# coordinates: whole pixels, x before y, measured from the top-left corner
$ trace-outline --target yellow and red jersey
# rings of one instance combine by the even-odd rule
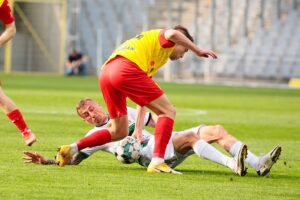
[[[165,30],[161,29],[155,29],[157,30],[152,30],[144,32],[134,38],[130,39],[125,42],[113,52],[113,53],[105,63],[104,65],[108,63],[112,59],[119,55],[120,56],[124,57],[133,62],[143,71],[148,75],[146,76],[152,77],[156,73],[158,69],[166,63],[175,46],[174,43],[165,39],[164,34]]]
[[[12,14],[11,10],[9,6],[8,0],[0,0],[0,19],[3,23],[5,25],[12,23],[15,20]]]

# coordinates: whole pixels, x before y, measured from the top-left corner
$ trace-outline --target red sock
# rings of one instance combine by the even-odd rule
[[[20,131],[22,133],[26,132],[26,131],[28,128],[26,122],[25,122],[21,113],[19,110],[20,109],[16,109],[7,114],[7,116],[15,125]]]
[[[85,137],[81,139],[76,142],[79,151],[85,148],[90,147],[98,146],[111,142],[112,138],[110,132],[106,129],[102,129],[104,130],[100,130],[96,131],[90,135]]]
[[[166,147],[170,139],[172,133],[174,122],[174,120],[168,117],[160,117],[157,122],[155,130],[155,144],[153,153],[153,157],[155,157],[164,158]]]

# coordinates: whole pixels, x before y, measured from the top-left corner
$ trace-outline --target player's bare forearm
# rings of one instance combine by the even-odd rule
[[[169,29],[165,31],[165,35],[164,33],[166,39],[175,43],[183,46],[193,51],[197,51],[198,49],[198,47],[190,40],[183,34],[179,31],[171,29]]]
[[[56,165],[56,161],[53,159],[47,159],[46,162],[45,166],[46,165]]]
[[[206,57],[210,56],[215,59],[217,58],[217,57],[216,53],[210,50],[202,48],[199,47],[195,44],[182,33],[179,31],[171,29],[165,31],[165,38],[170,41],[174,42],[176,44],[181,45],[192,51],[197,55],[200,57]]]
[[[9,24],[5,26],[5,30],[0,36],[0,47],[1,47],[11,39],[12,39],[16,32],[16,29],[14,21],[13,23]]]
[[[142,107],[138,105],[137,106],[137,111],[136,111],[137,113],[135,123],[135,129],[138,130],[142,130],[143,128],[144,123],[144,119],[146,112],[146,107]]]
[[[135,129],[133,134],[134,138],[135,136],[140,142],[142,138],[142,131],[144,124],[144,120],[146,112],[146,107],[142,107],[138,105],[137,106],[136,116],[135,125]]]

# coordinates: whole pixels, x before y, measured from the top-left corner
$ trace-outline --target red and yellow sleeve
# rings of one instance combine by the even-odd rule
[[[175,46],[175,42],[174,44],[173,42],[166,39],[164,35],[164,34],[166,30],[164,29],[160,31],[159,34],[159,42],[161,46],[161,47],[166,48],[170,48]]]
[[[3,23],[5,25],[9,24],[13,22],[14,22],[15,19],[12,14],[10,7],[8,3],[8,0],[0,0],[0,19]],[[2,2],[2,6],[1,4]]]

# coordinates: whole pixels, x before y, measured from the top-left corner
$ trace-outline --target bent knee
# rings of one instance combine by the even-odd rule
[[[127,135],[128,137],[128,129],[122,130],[124,129],[111,129],[110,132],[112,136],[112,140],[115,141],[121,140],[122,139],[126,137]]]
[[[187,133],[185,134],[186,140],[187,141],[188,141],[189,146],[192,147],[200,138],[197,134],[191,133]]]
[[[222,125],[215,125],[213,129],[213,133],[216,139],[221,139],[228,135],[226,131]]]
[[[171,114],[175,115],[174,116],[175,118],[176,114],[176,107],[172,105],[171,104],[170,110]]]
[[[171,105],[170,104],[167,108],[167,110],[165,114],[169,117],[173,119],[175,119],[176,115],[176,110],[175,106]]]

